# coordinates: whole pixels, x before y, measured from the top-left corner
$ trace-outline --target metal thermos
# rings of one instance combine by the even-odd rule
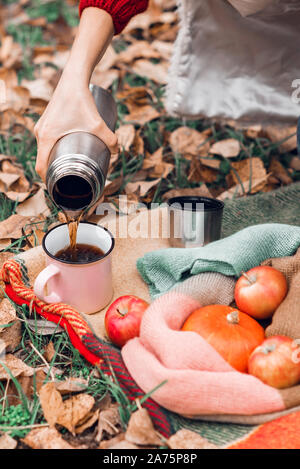
[[[102,195],[104,188],[110,160],[110,152],[106,145],[99,138],[88,132],[80,131],[68,134],[59,139],[54,146],[50,154],[49,165],[47,172],[46,179],[47,188],[50,196],[56,204],[68,214],[74,217],[78,213],[95,205]],[[117,119],[117,109],[115,101],[108,91],[94,85],[90,85],[90,89],[94,98],[99,113],[109,128],[114,132]]]

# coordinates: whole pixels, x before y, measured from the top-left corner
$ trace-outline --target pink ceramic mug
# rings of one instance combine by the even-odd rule
[[[92,223],[84,222],[79,224],[77,235],[77,243],[87,244],[99,247],[104,252],[104,256],[100,259],[83,264],[70,261],[64,261],[56,258],[55,254],[69,245],[69,233],[67,224],[62,224],[51,229],[44,237],[42,245],[46,256],[47,267],[39,273],[34,284],[34,292],[39,298],[47,303],[54,303],[61,302],[66,303],[74,307],[77,311],[89,314],[94,313],[104,308],[110,301],[113,295],[111,255],[114,247],[115,242],[111,233],[107,229]],[[48,294],[43,293],[46,286]]]

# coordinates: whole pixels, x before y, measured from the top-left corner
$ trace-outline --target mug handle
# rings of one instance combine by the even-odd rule
[[[53,276],[57,275],[60,271],[58,267],[52,264],[50,264],[38,274],[34,284],[34,292],[37,297],[43,301],[47,303],[58,303],[62,301],[59,295],[53,292],[49,295],[44,295],[44,289],[47,283]]]

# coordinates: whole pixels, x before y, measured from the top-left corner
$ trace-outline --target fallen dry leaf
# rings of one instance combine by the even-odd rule
[[[125,188],[125,190],[127,194],[132,193],[139,192],[140,196],[144,196],[150,189],[156,185],[157,185],[160,180],[161,179],[154,179],[156,180],[148,181],[139,181],[128,183]]]
[[[117,405],[111,405],[111,407],[107,409],[101,410],[99,416],[97,434],[95,438],[96,441],[99,442],[103,439],[103,432],[106,432],[110,436],[114,436],[120,432],[119,428],[121,423],[120,418],[119,410]]]
[[[289,176],[288,172],[285,168],[280,162],[277,158],[273,157],[269,166],[268,170],[272,175],[274,177],[283,184],[286,185],[291,184],[294,180]]]
[[[158,446],[162,444],[162,440],[158,436],[155,430],[148,412],[146,409],[140,407],[140,408],[131,415],[125,435],[126,440],[131,443],[139,445],[156,445]]]
[[[147,105],[143,106],[137,106],[131,109],[130,113],[125,115],[125,119],[123,119],[127,122],[132,122],[137,123],[141,125],[143,125],[148,122],[157,118],[160,117],[161,114],[155,109],[150,105]]]
[[[283,127],[269,126],[264,129],[264,133],[266,137],[270,139],[273,143],[277,143],[281,141],[286,139],[279,147],[280,154],[291,151],[297,148],[297,138],[296,133],[297,129],[296,126],[288,127]]]
[[[48,80],[41,78],[39,78],[35,80],[31,80],[23,79],[21,82],[21,86],[22,86],[29,90],[31,98],[36,99],[42,99],[46,101],[50,101],[51,98],[53,93],[53,88],[48,81]]]
[[[15,377],[22,376],[32,376],[34,372],[33,368],[30,367],[23,362],[23,361],[11,354],[7,354],[5,357],[1,357],[0,364],[0,380],[4,380],[11,379],[11,374]],[[10,371],[10,375],[2,365],[2,362]]]
[[[30,195],[30,192],[20,192],[12,191],[9,191],[5,192],[6,197],[10,199],[10,200],[17,201],[20,203],[24,202]]]
[[[30,431],[22,441],[32,449],[76,449],[65,441],[60,434],[55,428],[49,428],[37,428]]]
[[[190,196],[205,197],[212,197],[211,193],[206,185],[207,184],[203,184],[199,187],[195,188],[173,189],[163,194],[163,200],[167,200],[172,198],[175,197]]]
[[[3,192],[7,192],[5,191],[9,190],[10,186],[17,181],[20,177],[20,176],[16,174],[12,174],[1,172],[0,173],[0,191]]]
[[[56,389],[54,382],[48,382],[42,386],[39,392],[39,397],[44,416],[47,422],[49,423],[50,427],[54,427],[57,422],[59,417],[64,411],[64,405],[63,400],[60,393]]]
[[[32,376],[18,376],[18,382],[19,386],[21,386],[23,394],[30,400],[34,397],[35,392],[39,392],[40,389],[43,385],[46,379],[46,374],[40,369],[35,370]],[[11,380],[8,387],[7,392],[7,397],[9,405],[17,405],[22,404],[22,397],[20,397],[19,392],[15,385],[15,383]]]
[[[15,214],[13,215],[12,215],[8,218],[0,223],[0,240],[3,239],[9,239],[7,238],[17,239],[23,236],[22,229],[27,225],[30,223],[30,217],[21,215],[22,214]]]
[[[170,449],[217,449],[218,447],[211,443],[206,439],[201,436],[197,433],[186,429],[182,429],[170,437],[167,443]]]
[[[258,125],[253,125],[246,129],[246,136],[250,138],[256,138],[260,136],[262,132],[262,127],[259,123]]]
[[[17,445],[17,441],[15,440],[6,433],[4,433],[0,435],[0,450],[10,450],[15,449]]]
[[[200,160],[201,164],[210,168],[215,169],[219,169],[220,167],[221,161],[218,159],[210,157],[201,157]]]
[[[88,385],[88,381],[82,378],[70,377],[63,381],[59,381],[55,382],[55,386],[56,388],[62,395],[70,393],[81,392],[87,389]]]
[[[203,131],[202,133],[188,127],[180,127],[171,133],[169,141],[172,149],[174,153],[184,154],[182,155],[189,154],[195,156],[207,156],[210,148],[210,144],[207,140],[207,136]]]
[[[43,354],[48,363],[50,363],[56,354],[56,353],[53,342],[51,340],[47,345],[44,351],[44,354]]]
[[[229,158],[238,156],[240,151],[240,143],[238,140],[231,138],[223,140],[222,140],[215,143],[211,146],[210,151],[211,154],[221,155],[225,158]]]
[[[84,423],[77,425],[75,431],[76,434],[80,434],[84,432],[87,428],[89,428],[94,425],[97,421],[99,417],[100,410],[98,409],[94,412],[90,412],[86,418],[85,417]]]
[[[133,72],[141,76],[145,77],[161,84],[166,84],[168,75],[168,66],[167,62],[160,62],[159,64],[155,64],[147,60],[142,59],[134,62],[131,68],[132,68]]]
[[[298,156],[296,156],[292,158],[290,162],[290,167],[295,170],[298,171],[300,171],[300,157]]]
[[[57,423],[68,429],[74,435],[76,427],[84,424],[86,420],[90,418],[90,412],[94,405],[95,401],[93,397],[87,394],[82,393],[72,397],[63,402],[63,407],[61,411],[57,417]]]
[[[238,184],[240,181],[245,182],[251,179],[257,179],[266,178],[267,172],[261,159],[257,157],[253,157],[236,162],[232,162],[231,165],[238,174],[239,178],[237,176],[235,172],[231,171],[232,176],[235,184]]]
[[[43,188],[40,188],[37,193],[19,205],[16,210],[17,214],[24,216],[30,216],[28,217],[37,216],[42,214],[46,217],[50,215],[50,211],[46,203]]]
[[[133,125],[131,124],[126,124],[121,126],[116,130],[116,134],[118,138],[118,143],[120,147],[126,151],[130,151],[129,150],[134,141],[135,135],[135,129]]]
[[[125,433],[122,433],[108,440],[104,440],[100,443],[99,448],[100,449],[111,449],[115,444],[119,443],[125,439]]]
[[[12,242],[13,241],[9,238],[3,238],[5,239],[0,239],[0,251],[7,248]]]
[[[59,333],[63,331],[62,327],[58,325],[45,320],[27,319],[27,323],[30,329],[35,333],[41,335],[50,335]]]
[[[17,346],[20,342],[21,338],[21,323],[17,317],[15,309],[10,301],[5,297],[0,304],[0,340],[4,341],[6,348],[6,352],[12,352]],[[2,327],[8,325],[10,327]]]
[[[148,41],[137,41],[130,45],[123,51],[118,55],[118,62],[128,63],[128,64],[132,62],[136,59],[141,57],[144,59],[148,58],[149,59],[154,58],[161,59],[162,55]]]
[[[266,184],[267,184],[269,175],[267,175],[260,178],[245,181],[241,184],[237,184],[229,189],[229,190],[222,193],[218,196],[218,199],[221,200],[231,199],[238,196],[250,194],[254,194],[263,189]]]

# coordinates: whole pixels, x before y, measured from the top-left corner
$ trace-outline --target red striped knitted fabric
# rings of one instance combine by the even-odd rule
[[[125,27],[128,23],[132,17],[146,10],[148,6],[148,0],[81,0],[80,2],[79,9],[80,15],[85,8],[90,7],[97,7],[106,11],[111,15],[114,23],[115,34],[119,34]]]

